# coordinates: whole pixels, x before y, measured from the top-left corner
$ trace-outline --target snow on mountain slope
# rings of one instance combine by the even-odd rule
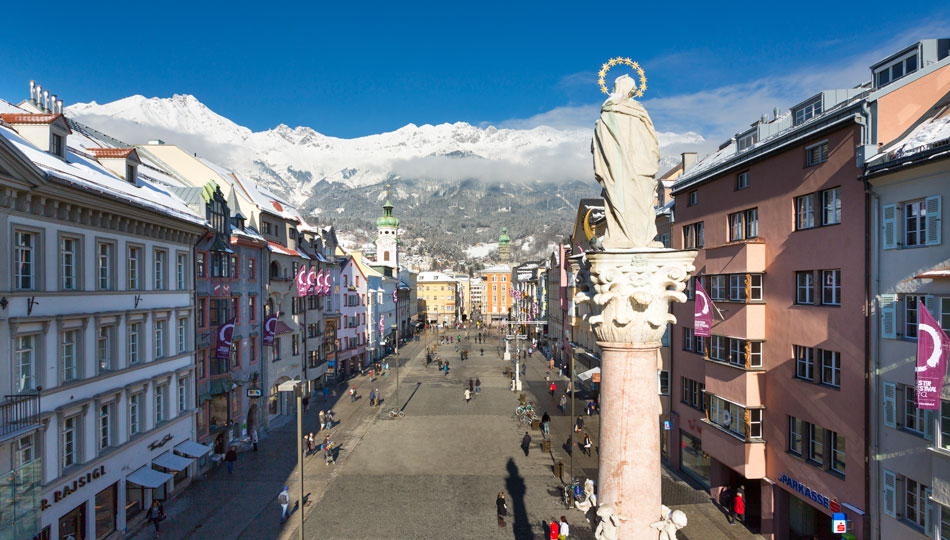
[[[463,123],[418,126],[410,124],[391,132],[350,139],[326,136],[308,127],[291,127],[281,124],[267,131],[255,132],[215,113],[192,95],[176,95],[170,98],[147,98],[137,95],[106,104],[78,103],[65,109],[68,116],[132,144],[143,143],[150,139],[161,139],[181,146],[255,180],[301,206],[320,181],[342,183],[350,187],[366,186],[401,176],[451,181],[473,178],[496,182],[539,180],[555,182],[591,178],[590,129],[558,129],[542,126],[527,130],[482,128]],[[703,142],[703,138],[695,133],[659,133],[661,149]],[[675,162],[671,155],[660,164],[664,171]]]

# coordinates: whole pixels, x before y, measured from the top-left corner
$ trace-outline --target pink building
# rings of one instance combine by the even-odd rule
[[[341,270],[341,286],[340,290],[341,298],[341,322],[337,332],[337,337],[339,344],[337,356],[339,363],[337,369],[341,377],[348,377],[358,372],[361,367],[369,361],[366,352],[367,333],[366,328],[366,305],[367,279],[354,257],[360,254],[356,254],[346,259]]]
[[[678,321],[671,341],[672,422],[671,463],[719,499],[724,488],[744,490],[748,527],[774,539],[842,538],[832,533],[832,513],[845,513],[852,538],[869,538],[868,434],[879,427],[869,425],[865,228],[866,196],[860,178],[865,161],[892,138],[903,132],[946,91],[941,73],[922,63],[902,83],[885,86],[869,83],[854,88],[819,92],[783,114],[766,115],[681,175],[672,189],[676,202],[673,247],[700,250],[688,296],[692,299],[699,279],[715,305],[711,337],[693,336],[693,300],[672,307]]]

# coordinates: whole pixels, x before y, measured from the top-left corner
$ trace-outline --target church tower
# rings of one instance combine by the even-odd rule
[[[510,262],[511,254],[511,240],[507,233],[507,227],[503,227],[498,240],[498,246],[497,250],[499,263],[506,264]]]
[[[397,264],[397,235],[399,220],[393,216],[393,206],[389,200],[389,195],[387,191],[387,198],[383,208],[383,215],[377,219],[377,237],[375,241],[377,265],[393,269],[398,273]]]

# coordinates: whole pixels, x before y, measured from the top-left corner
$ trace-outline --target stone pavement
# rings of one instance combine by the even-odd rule
[[[447,376],[437,372],[436,364],[424,367],[424,339],[402,348],[398,403],[395,396],[395,370],[371,383],[367,376],[352,379],[363,398],[352,404],[345,394],[332,404],[339,425],[330,430],[331,438],[341,446],[336,465],[325,466],[322,454],[305,458],[305,536],[309,539],[389,539],[544,538],[543,522],[564,514],[572,525],[571,538],[593,539],[588,515],[564,508],[559,499],[559,481],[553,474],[555,462],[565,462],[565,480],[569,474],[568,440],[573,421],[560,413],[544,379],[547,365],[537,353],[528,360],[524,394],[552,416],[552,455],[540,452],[541,432],[529,430],[534,442],[527,458],[518,446],[525,430],[513,416],[518,396],[510,391],[496,339],[484,345],[462,340],[470,358],[462,363],[453,345],[438,346],[438,354],[451,365]],[[297,502],[295,421],[270,432],[258,452],[242,452],[233,476],[220,467],[167,505],[160,539],[297,539],[297,513],[281,526],[276,496],[284,485],[289,485],[293,507]],[[705,492],[694,489],[665,471],[663,485],[665,503],[686,511],[691,523],[679,536],[690,539],[758,538],[739,525],[730,526]],[[595,439],[592,457],[575,451],[575,476],[597,478],[596,436],[598,416],[584,416],[586,430]],[[510,508],[505,528],[497,527],[494,502],[499,491],[504,491]],[[469,378],[480,377],[483,390],[468,404],[462,394]],[[312,430],[322,403],[317,399],[305,417],[304,431]],[[377,409],[367,406],[370,387],[379,387],[385,402]],[[394,403],[405,409],[406,417],[391,421],[385,413]],[[555,374],[559,398],[568,380]],[[134,536],[138,539],[154,538],[150,528]],[[583,401],[578,401],[576,411],[583,415]]]

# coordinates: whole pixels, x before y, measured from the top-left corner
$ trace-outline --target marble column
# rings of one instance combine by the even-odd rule
[[[592,315],[588,318],[602,350],[598,490],[599,515],[604,523],[597,535],[599,539],[658,539],[659,531],[650,525],[667,517],[661,515],[661,487],[659,425],[660,406],[657,383],[657,359],[660,342],[668,324],[676,322],[668,307],[671,301],[685,302],[684,288],[697,252],[662,249],[593,252],[578,257],[579,283],[586,283],[588,290],[579,294],[580,300],[590,304]]]

